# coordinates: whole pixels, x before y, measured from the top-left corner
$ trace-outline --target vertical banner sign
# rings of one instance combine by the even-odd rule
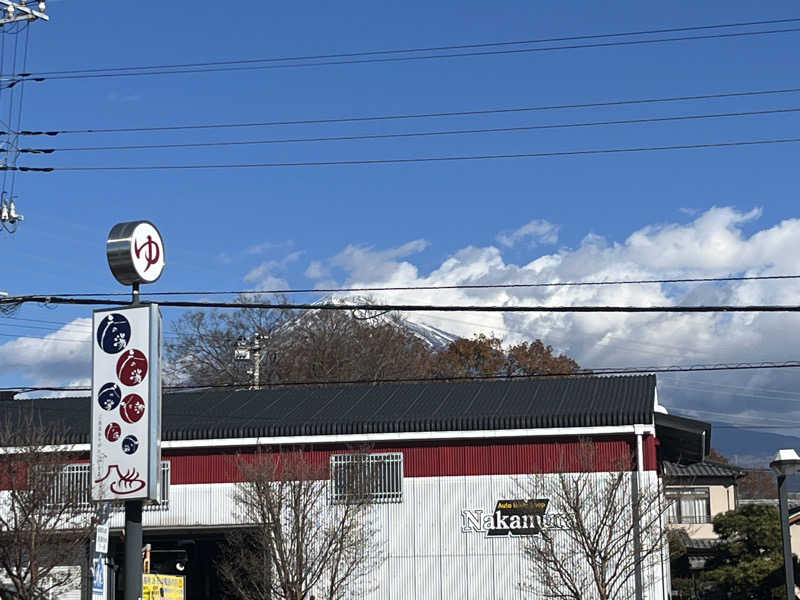
[[[107,600],[108,596],[108,588],[106,584],[106,566],[103,555],[98,555],[96,559],[93,561],[92,578],[92,600]]]
[[[91,450],[92,500],[99,501],[146,499],[158,500],[160,453],[161,384],[160,377],[161,317],[157,304],[147,305],[98,310],[93,313],[93,353]]]

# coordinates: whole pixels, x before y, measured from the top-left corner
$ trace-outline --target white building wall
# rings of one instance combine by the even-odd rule
[[[381,600],[509,600],[538,597],[534,594],[525,595],[519,585],[526,580],[530,563],[523,555],[522,549],[526,539],[507,536],[490,538],[484,533],[462,533],[461,510],[483,510],[487,515],[492,512],[498,500],[524,497],[518,478],[510,476],[451,476],[443,477],[405,478],[402,503],[377,505],[372,509],[386,560],[372,576],[375,589],[366,593],[353,590],[352,599]],[[218,528],[238,524],[233,499],[234,484],[197,484],[171,486],[168,509],[146,510],[143,526],[157,528]],[[647,600],[661,600],[668,597],[668,561],[666,553],[661,561],[655,558],[644,578],[647,584],[644,596]],[[644,472],[642,476],[642,488],[659,484],[655,472]],[[111,528],[122,528],[123,514],[115,513],[111,520]]]
[[[479,532],[463,533],[461,511],[466,510],[481,510],[490,515],[499,499],[524,498],[518,476],[487,476],[412,477],[404,480],[403,502],[377,505],[371,509],[379,535],[378,543],[384,548],[385,561],[372,575],[372,590],[351,590],[351,600],[515,600],[525,598],[536,598],[537,594],[524,594],[519,585],[528,580],[530,565],[522,550],[526,539],[509,536],[489,537]],[[169,491],[169,506],[147,509],[143,516],[143,527],[163,529],[219,529],[239,524],[233,494],[236,484],[173,485]],[[643,599],[662,600],[668,597],[668,559],[666,553],[661,561],[655,558],[644,578],[647,584]],[[641,474],[643,489],[659,484],[654,471]],[[113,530],[123,528],[123,513],[114,512],[109,523]],[[552,482],[557,482],[557,475],[548,475]]]

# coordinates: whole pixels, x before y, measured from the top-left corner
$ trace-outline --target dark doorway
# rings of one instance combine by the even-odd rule
[[[168,575],[181,575],[185,577],[186,600],[218,600],[224,596],[220,581],[217,575],[216,562],[225,539],[224,532],[197,532],[189,530],[161,531],[149,531],[145,529],[142,543],[151,545],[150,564],[150,572]],[[118,534],[113,536],[110,552],[116,566],[124,564],[122,537]],[[120,568],[117,572],[115,596],[113,600],[124,600],[124,575]]]

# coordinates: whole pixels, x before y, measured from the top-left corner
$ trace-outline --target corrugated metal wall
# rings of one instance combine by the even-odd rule
[[[405,478],[404,495],[402,503],[377,505],[371,509],[386,560],[361,590],[349,590],[351,600],[507,600],[536,597],[523,594],[519,584],[529,581],[528,570],[534,567],[523,555],[522,548],[526,538],[488,537],[482,532],[463,533],[461,511],[480,510],[491,514],[498,500],[523,497],[524,479],[507,475],[457,476]],[[169,509],[165,511],[149,511],[144,514],[144,526],[164,528],[218,528],[238,523],[237,512],[233,497],[235,483],[175,485],[171,488]],[[648,600],[663,599],[662,562],[654,562],[649,577]],[[657,474],[651,472],[643,474],[643,487],[657,484]],[[122,514],[114,514],[110,526],[117,528],[122,526]]]
[[[480,510],[491,514],[498,500],[525,497],[519,486],[526,473],[539,473],[556,480],[549,473],[580,471],[601,474],[606,471],[632,468],[635,436],[595,438],[591,452],[575,438],[534,438],[503,441],[473,441],[436,442],[401,445],[383,444],[372,446],[371,451],[401,451],[404,457],[404,479],[402,503],[377,505],[371,509],[378,526],[378,540],[387,559],[361,590],[351,590],[351,600],[506,600],[536,597],[523,594],[521,588],[532,565],[523,555],[524,538],[488,537],[483,532],[462,533],[462,510]],[[253,459],[254,455],[217,451],[166,451],[163,459],[171,461],[171,481],[168,507],[147,510],[143,515],[145,528],[174,529],[219,529],[241,523],[234,498],[235,482],[240,479],[236,461]],[[663,599],[665,557],[653,563],[646,599]],[[652,435],[644,439],[645,485],[656,485],[656,444]],[[330,454],[344,449],[333,446],[306,451],[308,460],[327,464]],[[123,514],[112,514],[111,528],[122,528]]]
[[[404,473],[406,477],[418,477],[568,472],[573,471],[604,471],[632,468],[636,437],[632,436],[592,438],[593,445],[590,453],[578,438],[527,438],[486,442],[479,440],[445,442],[441,441],[403,445],[393,444],[377,444],[368,450],[378,452],[402,452],[404,456]],[[253,460],[252,450],[237,455],[234,451],[210,450],[203,452],[165,452],[163,457],[171,462],[172,482],[176,484],[233,482],[242,479],[236,466],[239,460]],[[331,454],[346,451],[341,445],[303,451],[307,460],[315,464],[327,464]],[[643,447],[645,469],[656,470],[655,442],[653,436],[646,436]]]

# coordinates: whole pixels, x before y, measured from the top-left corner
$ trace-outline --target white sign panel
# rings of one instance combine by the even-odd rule
[[[95,552],[101,554],[107,554],[108,550],[109,534],[109,527],[106,525],[97,525],[96,530],[95,548]]]
[[[96,501],[136,499],[158,499],[160,452],[161,383],[160,378],[161,315],[156,304],[94,311],[93,319],[93,358],[91,451],[92,499]]]

